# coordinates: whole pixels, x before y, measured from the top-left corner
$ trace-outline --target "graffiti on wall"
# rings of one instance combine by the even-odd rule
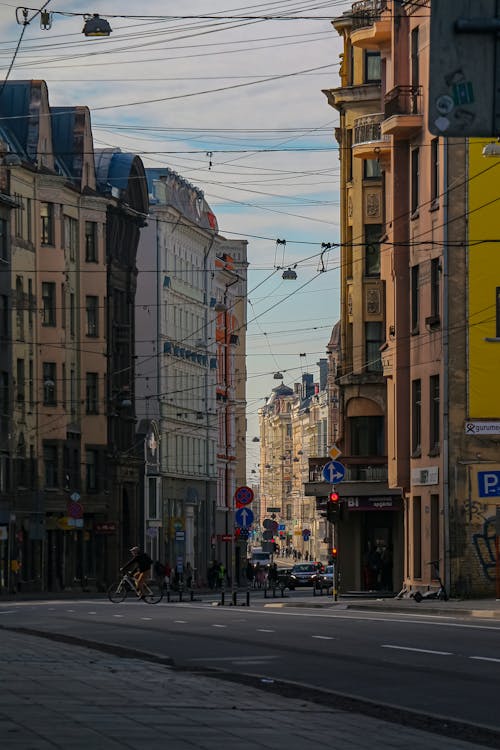
[[[485,578],[491,582],[495,581],[496,555],[495,540],[496,542],[496,516],[485,517],[482,529],[482,532],[474,534],[472,538],[473,544],[479,559]]]

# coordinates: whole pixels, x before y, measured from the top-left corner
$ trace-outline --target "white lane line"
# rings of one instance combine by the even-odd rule
[[[258,632],[271,633],[275,632],[275,630],[271,629],[258,628],[257,631]]]
[[[98,613],[95,611],[89,611],[88,614],[91,615],[95,615]]]
[[[65,610],[69,613],[73,613],[76,611],[72,609],[67,609],[69,610]]]
[[[148,617],[141,617],[141,620],[150,621],[154,618]]]
[[[381,644],[381,648],[387,648],[391,649],[409,651],[421,653],[426,653],[436,655],[453,655],[452,652],[425,649],[409,647],[387,644]]]
[[[16,612],[16,610],[5,610],[7,611],[2,611],[1,610],[0,615],[8,614],[11,614]]]
[[[119,614],[115,614],[114,616],[113,614],[113,617],[118,618],[123,618],[123,615]]]
[[[187,621],[181,620],[174,620],[174,623],[185,624],[187,623]]]
[[[313,635],[312,638],[324,640],[333,640],[334,638],[334,637],[319,635]]]
[[[250,666],[252,667],[258,665],[267,665],[269,664],[265,661],[261,660],[239,660],[235,659],[231,662],[235,665],[242,666]]]
[[[224,628],[228,627],[226,625],[218,624],[212,624],[212,627],[217,628]]]
[[[469,658],[471,659],[484,661],[491,662],[500,662],[500,658],[487,657],[475,656],[470,656]]]

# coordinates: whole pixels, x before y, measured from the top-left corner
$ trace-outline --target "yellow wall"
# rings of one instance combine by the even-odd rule
[[[500,400],[498,390],[500,367],[500,343],[486,343],[485,338],[494,338],[496,334],[496,288],[500,286],[500,244],[486,241],[476,245],[478,241],[495,239],[498,235],[500,224],[500,157],[484,158],[481,149],[490,141],[483,139],[471,139],[469,149],[469,194],[469,284],[468,317],[469,353],[469,418],[500,418]],[[450,248],[450,268],[453,262],[453,253],[462,251],[458,248]]]

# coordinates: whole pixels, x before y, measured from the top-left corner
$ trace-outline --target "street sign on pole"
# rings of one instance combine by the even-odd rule
[[[236,507],[240,508],[248,505],[253,501],[254,497],[253,490],[249,487],[245,486],[241,486],[236,489],[234,494],[234,498],[236,505]]]
[[[325,481],[331,484],[335,484],[340,482],[344,480],[345,474],[345,466],[339,462],[332,460],[327,463],[323,468],[323,477]]]
[[[341,454],[342,456],[342,451],[338,448],[336,444],[333,444],[333,445],[329,452],[329,455],[332,460],[334,460],[338,459]]]
[[[235,524],[240,527],[247,528],[252,525],[254,518],[253,512],[249,509],[244,507],[236,510],[235,515]]]

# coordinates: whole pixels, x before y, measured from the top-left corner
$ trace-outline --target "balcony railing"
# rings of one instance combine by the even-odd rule
[[[387,7],[387,0],[361,0],[352,4],[352,11],[353,21],[352,26],[353,30],[360,28],[372,26],[374,22],[380,19],[382,13]]]
[[[381,123],[384,118],[384,114],[382,113],[365,115],[354,120],[354,132],[353,145],[359,145],[364,143],[381,141],[385,140],[389,140],[388,136],[383,136],[381,133]]]
[[[384,113],[386,119],[396,115],[422,115],[422,86],[397,86],[385,94],[384,101]]]
[[[388,476],[387,465],[360,465],[352,465],[346,468],[345,481],[368,482],[378,482],[387,481]]]

